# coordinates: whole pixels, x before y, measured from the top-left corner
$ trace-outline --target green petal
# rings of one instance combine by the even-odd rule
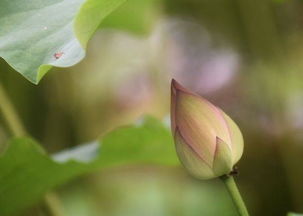
[[[179,158],[181,162],[188,172],[193,176],[199,179],[210,179],[215,177],[213,172],[210,166],[187,144],[180,133],[180,132],[177,128],[175,135],[175,140],[176,150]]]
[[[218,137],[217,138],[217,142],[214,160],[213,166],[213,170],[216,176],[219,176],[230,173],[232,170],[233,163],[232,162],[232,156],[230,148],[223,140]]]
[[[235,164],[238,162],[242,155],[243,154],[244,142],[242,134],[239,128],[233,120],[227,115],[223,112],[224,115],[223,115],[228,125],[230,132],[232,143],[231,141],[232,148],[232,152],[233,164]]]

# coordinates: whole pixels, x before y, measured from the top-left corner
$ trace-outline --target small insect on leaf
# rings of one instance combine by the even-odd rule
[[[58,52],[54,54],[54,56],[57,60],[58,59],[65,53],[63,52]]]

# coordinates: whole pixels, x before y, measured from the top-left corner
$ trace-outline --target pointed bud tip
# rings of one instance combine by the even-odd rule
[[[176,87],[177,83],[175,79],[172,79],[171,84],[171,89],[172,95],[176,95]]]
[[[171,87],[172,93],[176,94],[179,90],[180,91],[191,94],[194,94],[185,88],[178,82],[174,79],[172,79],[171,83]]]
[[[216,136],[216,144],[224,142],[220,137]]]
[[[174,88],[177,84],[178,86],[178,82],[174,79],[171,80],[171,84]]]

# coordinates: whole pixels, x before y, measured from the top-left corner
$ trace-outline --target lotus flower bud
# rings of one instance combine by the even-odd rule
[[[191,175],[200,179],[208,179],[218,177],[231,172],[234,166],[242,156],[243,150],[243,137],[238,127],[231,118],[224,113],[221,109],[215,106],[203,98],[187,90],[174,80],[172,80],[171,89],[171,126],[178,156],[183,165]]]

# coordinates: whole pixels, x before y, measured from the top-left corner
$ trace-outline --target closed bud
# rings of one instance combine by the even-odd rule
[[[171,125],[178,156],[183,165],[191,175],[200,179],[210,179],[231,173],[233,167],[241,157],[243,152],[243,137],[238,127],[231,118],[224,113],[221,109],[215,106],[203,98],[187,90],[174,80],[172,80],[171,89]]]

